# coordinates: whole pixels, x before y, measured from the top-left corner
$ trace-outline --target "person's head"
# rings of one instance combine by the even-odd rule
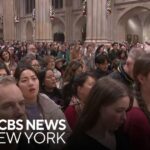
[[[90,43],[88,46],[87,44],[87,53],[92,53],[93,51],[93,47]]]
[[[10,76],[5,76],[7,77],[0,78],[0,110],[0,119],[13,119],[15,120],[20,119],[24,119],[25,115],[25,107],[24,98],[21,91],[16,84],[15,80],[14,78]]]
[[[1,62],[0,63],[0,77],[4,77],[5,76],[10,75],[10,73],[5,64]]]
[[[39,72],[41,68],[39,61],[37,59],[33,59],[31,62],[31,66],[35,69],[35,71]]]
[[[126,46],[123,44],[120,45],[120,50],[125,51],[126,53],[127,49]]]
[[[112,67],[113,71],[117,71],[118,68],[120,64],[121,64],[120,59],[114,59],[112,63],[112,65],[113,69]]]
[[[107,71],[108,67],[109,59],[108,61],[108,56],[105,54],[98,54],[95,58],[95,64],[97,68],[103,71]]]
[[[97,48],[95,53],[97,54],[95,55],[102,54],[104,51],[104,47],[106,47],[102,44],[103,45],[99,45],[98,48]]]
[[[28,47],[27,51],[29,55],[31,52],[31,54],[36,55],[37,51],[37,49],[35,45],[33,44],[29,44]]]
[[[60,58],[56,58],[55,62],[55,66],[58,70],[62,70],[60,69],[62,68],[64,63],[65,63],[65,59]]]
[[[40,74],[40,80],[42,89],[45,90],[51,91],[52,90],[55,88],[56,88],[56,78],[53,71],[50,69],[49,69],[42,71]]]
[[[139,106],[149,120],[150,122],[150,118],[149,111],[147,103],[149,103],[149,99],[148,97],[150,89],[150,53],[146,53],[148,54],[144,54],[138,58],[135,62],[134,68],[133,69],[133,73],[136,86],[135,85],[136,94],[135,94],[137,102]]]
[[[71,55],[70,58],[71,56],[71,61],[79,60],[79,62],[82,58],[82,54],[81,47],[80,46],[76,46],[72,52],[71,51]]]
[[[144,50],[148,53],[150,52],[150,40],[148,43],[148,41],[144,43],[143,46]]]
[[[112,46],[114,50],[117,50],[118,48],[118,44],[119,43],[116,42],[112,43]]]
[[[45,56],[44,60],[45,62],[46,68],[48,69],[52,69],[52,71],[55,67],[55,60],[54,56]]]
[[[41,66],[39,62],[33,54],[29,54],[27,55],[21,59],[19,63],[18,64],[22,66],[23,65],[25,64],[26,65],[33,67],[35,70],[35,72],[36,70],[38,74],[39,70],[40,72]]]
[[[133,74],[134,76],[135,82],[139,87],[141,89],[149,91],[150,89],[150,53],[147,53],[143,55],[138,58],[135,62],[133,70]]]
[[[108,77],[105,77],[98,80],[91,90],[86,101],[86,103],[78,125],[79,125],[80,130],[87,131],[93,128],[98,124],[106,130],[114,130],[116,129],[125,121],[126,117],[126,112],[130,107],[132,103],[132,99],[126,87],[121,83],[115,80]]]
[[[132,48],[129,53],[125,64],[124,67],[125,72],[133,79],[133,70],[134,64],[137,58],[146,52],[142,49],[140,48]]]
[[[70,63],[67,67],[64,73],[64,79],[65,83],[66,81],[70,81],[74,76],[79,74],[83,72],[83,66],[81,62],[76,60],[75,60],[71,62]]]
[[[8,51],[10,52],[11,56],[14,55],[14,47],[10,46],[12,47],[8,47]]]
[[[80,100],[84,103],[84,102],[86,99],[91,89],[95,83],[96,81],[96,75],[95,77],[94,73],[90,72],[84,72],[76,76],[75,77],[72,84],[73,88],[73,95],[77,96]]]
[[[16,69],[14,76],[16,78],[17,82],[17,84],[21,90],[26,101],[27,99],[29,103],[30,101],[31,103],[36,101],[37,99],[38,94],[39,90],[39,81],[37,73],[32,67],[28,66],[18,66]]]
[[[126,51],[120,50],[118,54],[118,58],[121,60],[124,60],[124,62],[127,58],[127,52]]]
[[[10,61],[10,57],[11,57],[10,53],[6,48],[4,51],[3,49],[1,53],[0,54],[0,58],[5,62],[6,62]]]

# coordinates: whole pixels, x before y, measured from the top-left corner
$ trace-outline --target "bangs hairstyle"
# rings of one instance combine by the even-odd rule
[[[18,65],[15,71],[14,76],[17,82],[18,83],[20,79],[22,72],[26,70],[32,70],[30,71],[34,72],[38,79],[39,81],[39,77],[37,73],[34,69],[32,69],[34,68],[29,65]]]
[[[11,59],[11,55],[9,51],[8,52],[8,48],[4,48],[0,53],[0,57],[4,62],[3,53],[5,52],[9,54],[9,59]]]
[[[99,117],[100,117],[100,110],[102,106],[108,106],[114,103],[120,99],[126,96],[129,96],[130,100],[129,109],[131,108],[133,103],[133,99],[132,95],[129,91],[125,85],[120,82],[115,80],[108,77],[104,77],[100,79],[99,79],[95,85],[93,87],[90,92],[88,97],[84,108],[78,123],[77,128],[80,129],[75,131],[87,131],[93,127],[97,122]]]
[[[82,87],[89,77],[93,78],[96,82],[97,79],[95,73],[91,72],[84,72],[80,74],[75,76],[73,80],[72,86],[72,90],[74,95],[78,96],[77,90],[79,86]]]

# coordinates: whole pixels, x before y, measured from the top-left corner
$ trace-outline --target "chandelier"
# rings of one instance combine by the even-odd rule
[[[35,7],[32,11],[32,20],[35,21],[36,17],[36,11]]]
[[[111,9],[111,0],[107,0],[106,5],[106,12],[107,16],[111,14],[112,10]]]
[[[14,22],[17,23],[19,23],[19,17],[17,16],[14,17]]]
[[[53,8],[54,7],[50,7],[49,12],[49,17],[51,21],[53,21],[55,17],[55,12]]]
[[[82,12],[83,16],[86,16],[87,14],[87,0],[84,0],[82,6]]]

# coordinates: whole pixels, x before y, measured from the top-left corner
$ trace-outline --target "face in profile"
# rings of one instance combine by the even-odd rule
[[[142,91],[145,92],[149,93],[150,89],[150,72],[146,75],[139,74],[137,77],[138,80],[141,86]]]
[[[15,120],[20,119],[24,119],[25,117],[25,107],[24,98],[20,89],[14,84],[9,84],[11,85],[3,86],[1,84],[0,88],[0,92],[1,90],[0,95],[0,119],[13,119]]]
[[[2,53],[2,59],[3,57],[4,61],[9,61],[10,57],[10,56],[9,52],[5,51]]]
[[[44,82],[45,88],[50,89],[54,89],[56,86],[56,78],[52,70],[48,70],[47,72],[46,70],[45,81]]]
[[[8,76],[7,75],[7,73],[5,69],[0,69],[0,77]]]
[[[36,60],[32,60],[31,65],[34,69],[35,71],[39,72],[40,70],[40,66],[39,62],[35,59]]]
[[[47,65],[47,69],[52,69],[52,71],[55,67],[55,60],[52,58],[51,58],[48,63]]]
[[[39,81],[36,74],[31,70],[27,69],[23,71],[20,76],[20,81],[19,79],[18,85],[20,88],[22,92],[25,99],[29,101],[36,100],[39,90]]]
[[[75,71],[75,75],[78,75],[82,73],[83,71],[83,67],[81,66]]]
[[[102,125],[108,129],[108,130],[113,131],[117,130],[124,122],[126,118],[126,112],[129,107],[130,103],[130,100],[128,96],[124,97],[123,97],[119,99],[114,103],[110,105],[104,106],[102,106],[100,113],[100,121]]]
[[[78,95],[80,99],[84,101],[87,97],[91,89],[94,85],[96,81],[95,80],[94,78],[89,76],[83,85],[84,86],[79,86],[78,89]]]
[[[57,62],[56,63],[56,68],[61,69],[63,66],[63,62],[61,61]]]
[[[131,58],[129,57],[127,60],[128,72],[129,76],[133,79],[133,69],[135,61]]]

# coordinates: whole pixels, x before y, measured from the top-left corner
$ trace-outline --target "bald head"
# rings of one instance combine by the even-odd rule
[[[20,119],[24,119],[25,117],[25,108],[24,99],[23,95],[21,91],[16,84],[14,78],[10,77],[2,77],[4,78],[0,78],[0,109],[0,119],[16,119],[14,120]]]

